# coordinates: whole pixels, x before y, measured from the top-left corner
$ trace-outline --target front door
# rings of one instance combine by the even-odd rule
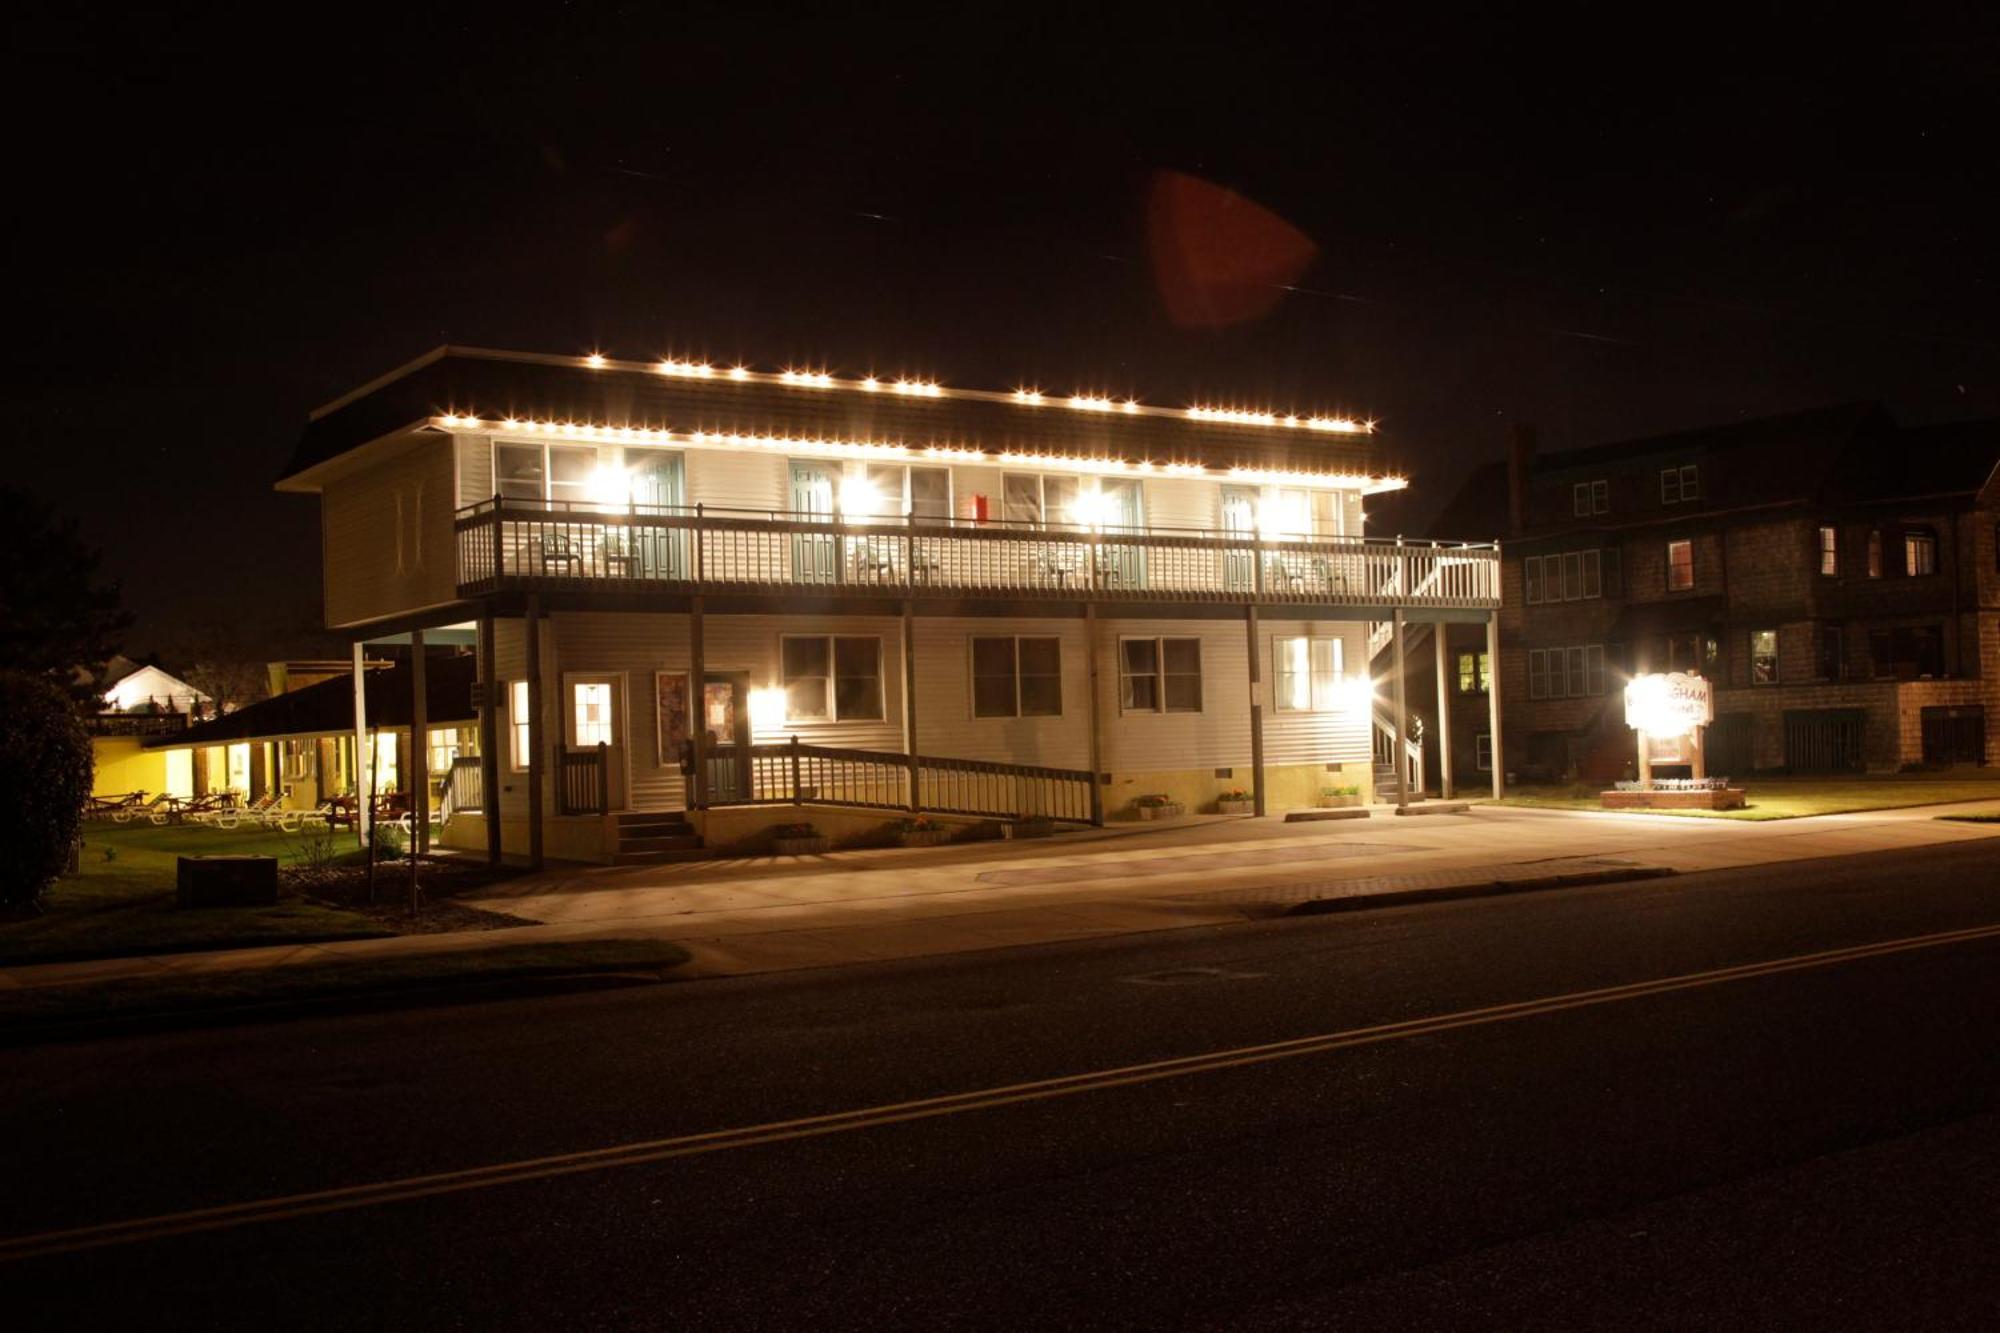
[[[629,485],[634,517],[677,517],[683,513],[683,466],[680,454],[649,450],[628,452]],[[687,568],[685,530],[634,525],[631,531],[632,576],[652,580],[680,580]]]
[[[1105,537],[1104,560],[1100,573],[1101,585],[1113,588],[1137,589],[1146,586],[1145,549],[1140,545],[1120,542],[1119,538],[1143,535],[1145,523],[1139,482],[1132,480],[1106,480],[1101,483],[1100,509]]]
[[[1233,544],[1224,551],[1224,587],[1231,591],[1248,591],[1255,587],[1254,543],[1256,539],[1256,497],[1254,491],[1241,487],[1223,487],[1222,492],[1222,524],[1225,537]]]
[[[704,679],[702,717],[709,748],[708,799],[713,804],[739,803],[751,799],[749,747],[751,740],[748,706],[749,672],[708,672]]]
[[[815,523],[831,523],[835,520],[836,474],[832,466],[819,462],[795,461],[791,464],[793,519]],[[794,534],[792,552],[794,582],[833,582],[838,578],[839,550],[834,534],[814,532]]]
[[[563,804],[578,813],[593,810],[600,799],[611,809],[623,808],[625,801],[625,770],[624,709],[622,677],[607,675],[571,675],[566,677],[565,760],[563,776]]]

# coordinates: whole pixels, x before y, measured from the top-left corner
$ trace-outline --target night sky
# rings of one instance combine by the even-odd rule
[[[19,34],[9,81],[17,223],[13,478],[81,515],[140,619],[131,646],[143,651],[202,619],[243,622],[255,651],[285,652],[320,610],[316,511],[269,490],[309,409],[442,342],[644,358],[664,353],[937,376],[949,385],[1096,388],[1174,406],[1199,399],[1371,415],[1435,509],[1466,466],[1501,453],[1508,422],[1532,421],[1553,448],[1859,398],[1880,398],[1907,422],[2000,414],[1994,199],[2000,196],[2000,43],[1976,6],[1925,21],[1903,6],[1861,31],[1803,5],[1629,27],[1624,6],[1552,31],[1490,16],[1474,26],[1391,7],[1340,6],[1309,30],[1217,5],[1136,26],[1024,14],[890,19],[839,7],[801,18],[739,8],[574,10],[519,26],[491,7],[445,22],[319,7],[299,31],[64,11]],[[1147,199],[1161,171],[1200,176],[1262,205],[1311,240],[1312,262],[1262,315],[1213,328],[1175,322],[1149,260]]]

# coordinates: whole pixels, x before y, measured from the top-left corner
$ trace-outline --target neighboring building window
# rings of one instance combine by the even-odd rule
[[[590,500],[592,476],[599,464],[595,447],[534,444],[504,443],[494,446],[494,471],[497,494],[507,499],[584,503]]]
[[[1883,573],[1882,552],[1882,532],[1878,529],[1873,529],[1868,533],[1867,548],[1867,577],[1874,579],[1881,578]]]
[[[1779,679],[1778,635],[1776,630],[1755,630],[1750,633],[1750,656],[1751,682],[1756,685],[1777,684]]]
[[[1605,551],[1592,549],[1525,558],[1525,598],[1530,604],[1563,602],[1601,597],[1604,593]]]
[[[1492,768],[1492,758],[1491,735],[1487,733],[1480,733],[1475,736],[1475,771],[1490,772]]]
[[[1587,481],[1573,484],[1573,511],[1575,516],[1584,517],[1608,513],[1608,480]]]
[[[1663,504],[1675,504],[1694,501],[1700,497],[1698,470],[1696,464],[1662,469],[1660,473],[1661,499]]]
[[[873,636],[809,636],[784,636],[781,640],[781,674],[788,721],[829,721],[882,720],[884,714],[881,641]]]
[[[1485,652],[1460,652],[1457,656],[1457,686],[1459,694],[1483,694],[1487,692],[1490,673],[1490,655]]]
[[[1277,689],[1276,707],[1279,712],[1329,712],[1338,708],[1339,685],[1343,669],[1343,641],[1336,638],[1282,637],[1274,640],[1274,654]]]
[[[1873,674],[1878,677],[1904,679],[1944,676],[1944,653],[1942,627],[1935,625],[1873,630],[1869,639]]]
[[[612,687],[610,682],[576,682],[572,686],[573,745],[579,749],[612,744]]]
[[[1120,670],[1122,710],[1140,712],[1201,712],[1202,684],[1199,638],[1147,638],[1121,640]]]
[[[1549,699],[1601,695],[1605,688],[1604,652],[1602,644],[1533,650],[1529,651],[1529,693],[1531,699]]]
[[[512,768],[523,771],[529,767],[532,750],[531,718],[528,681],[523,680],[509,682],[509,717],[511,738],[510,753]]]
[[[1002,476],[1003,501],[1002,518],[1008,523],[1037,528],[1081,526],[1076,506],[1081,493],[1081,480],[1074,476],[1053,475],[1049,476],[1009,473]]]
[[[1691,540],[1669,541],[1667,549],[1667,590],[1685,590],[1693,588],[1695,583],[1693,550]]]
[[[980,717],[1057,716],[1061,714],[1060,639],[1051,637],[978,636],[971,640],[973,716]]]
[[[1821,525],[1818,529],[1819,573],[1823,576],[1838,576],[1838,539],[1837,528],[1831,525]]]
[[[1818,671],[1820,678],[1827,680],[1839,680],[1844,676],[1843,632],[1840,624],[1825,624],[1820,627]]]
[[[1925,529],[1909,530],[1904,535],[1905,573],[1910,576],[1927,576],[1937,573],[1937,539],[1935,533]]]
[[[449,774],[460,754],[474,754],[472,747],[464,742],[465,736],[460,729],[432,730],[429,739],[429,772],[433,775],[440,776]]]

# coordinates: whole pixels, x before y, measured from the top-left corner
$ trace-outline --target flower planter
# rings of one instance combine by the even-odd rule
[[[1317,802],[1320,808],[1332,808],[1355,807],[1363,805],[1363,798],[1359,793],[1347,795],[1331,796],[1321,796]]]
[[[1218,813],[1225,815],[1255,815],[1255,804],[1254,799],[1238,800],[1228,800],[1224,799],[1217,802]]]
[[[904,847],[925,847],[942,845],[952,840],[954,830],[942,828],[925,830],[899,831],[896,835],[897,844]]]
[[[1185,806],[1175,803],[1160,805],[1143,805],[1134,807],[1140,820],[1154,820],[1178,818],[1185,814]]]
[[[827,853],[831,848],[831,839],[824,836],[790,838],[782,837],[774,839],[773,845],[775,854],[782,855],[809,855]]]

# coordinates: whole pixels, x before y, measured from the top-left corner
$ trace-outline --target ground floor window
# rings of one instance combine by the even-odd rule
[[[1844,674],[1844,647],[1842,627],[1837,624],[1826,624],[1821,626],[1818,647],[1818,674],[1822,680],[1840,680]]]
[[[532,750],[531,718],[528,681],[523,680],[509,682],[509,709],[510,761],[514,770],[525,770],[529,767]]]
[[[1604,648],[1601,644],[1529,650],[1529,694],[1531,699],[1552,699],[1603,694],[1605,689]]]
[[[1279,712],[1330,712],[1338,706],[1340,681],[1343,670],[1343,642],[1337,638],[1307,637],[1281,637],[1274,640],[1274,654],[1277,689],[1276,706]]]
[[[1928,625],[1873,630],[1869,637],[1874,676],[1909,679],[1944,676],[1944,645],[1941,625]]]
[[[317,745],[316,741],[293,740],[284,742],[284,766],[285,780],[292,783],[314,778]]]
[[[1460,694],[1483,694],[1488,691],[1491,671],[1490,655],[1485,652],[1459,652],[1457,656],[1457,689]]]
[[[788,721],[829,721],[882,720],[884,716],[881,639],[872,636],[784,636],[781,641],[781,679]]]
[[[1058,716],[1062,715],[1060,655],[1060,640],[1054,637],[998,636],[975,636],[971,642],[971,660],[973,716],[978,717]]]
[[[1475,771],[1490,772],[1493,766],[1492,757],[1491,735],[1487,732],[1475,735]]]
[[[1199,638],[1125,638],[1120,645],[1121,710],[1141,712],[1200,712],[1202,707],[1201,645]]]
[[[1750,633],[1750,663],[1752,683],[1759,685],[1776,684],[1779,680],[1778,636],[1776,630],[1755,630]]]

